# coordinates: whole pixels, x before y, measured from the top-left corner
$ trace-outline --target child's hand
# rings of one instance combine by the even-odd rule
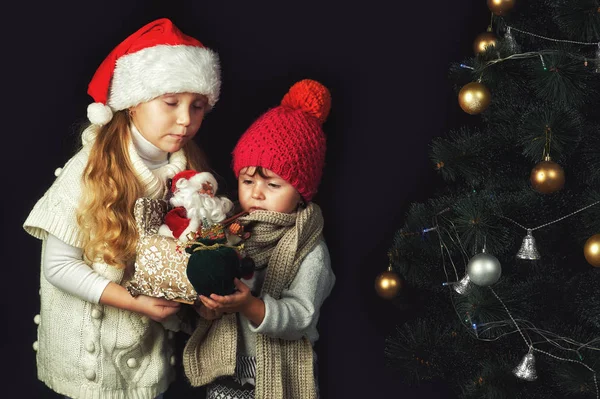
[[[222,317],[222,312],[215,310],[207,308],[204,304],[200,303],[201,304],[194,304],[193,306],[197,313],[203,318],[207,320],[213,320],[218,319]]]
[[[181,304],[177,302],[167,300],[163,298],[158,298],[141,295],[135,298],[138,306],[138,312],[147,316],[151,319],[158,322],[163,322],[170,316],[175,314],[179,311]]]
[[[237,290],[235,293],[225,296],[221,296],[216,294],[212,294],[208,297],[201,295],[199,297],[203,305],[212,310],[222,313],[229,313],[242,312],[254,298],[249,287],[237,278],[233,280]]]

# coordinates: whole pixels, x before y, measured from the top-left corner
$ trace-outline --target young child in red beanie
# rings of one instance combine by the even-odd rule
[[[192,386],[208,385],[207,398],[264,398],[309,399],[318,397],[318,385],[316,379],[316,359],[313,346],[318,337],[317,325],[321,306],[332,290],[335,280],[331,267],[329,253],[322,234],[323,220],[320,208],[311,201],[317,191],[324,164],[326,142],[322,127],[330,109],[330,93],[324,86],[314,80],[303,80],[293,85],[278,107],[271,109],[254,122],[239,140],[233,152],[233,169],[238,181],[240,206],[250,214],[239,219],[240,223],[252,233],[245,243],[245,250],[255,263],[255,272],[251,278],[234,281],[238,292],[227,296],[199,296],[203,306],[198,311],[204,317],[184,348],[184,368]]]

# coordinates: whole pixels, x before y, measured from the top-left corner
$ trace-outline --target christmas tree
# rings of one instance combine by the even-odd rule
[[[600,370],[600,3],[596,0],[488,0],[491,18],[489,28],[474,39],[474,53],[450,66],[449,77],[457,91],[458,112],[470,113],[468,124],[433,140],[430,157],[443,183],[429,201],[411,204],[389,250],[389,267],[376,278],[377,294],[398,304],[411,304],[412,312],[386,337],[385,358],[388,366],[397,370],[406,383],[419,384],[430,381],[443,381],[459,398],[600,398],[599,386]]]

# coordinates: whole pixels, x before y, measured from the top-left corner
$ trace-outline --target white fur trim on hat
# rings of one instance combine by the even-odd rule
[[[210,107],[214,106],[218,100],[220,89],[220,69],[218,57],[215,52],[207,48],[183,45],[157,45],[120,57],[117,61],[112,80],[108,103],[113,110],[122,110],[153,99],[164,94],[189,92],[202,94],[207,97]]]
[[[87,110],[87,114],[88,118],[92,123],[97,125],[102,126],[108,123],[112,119],[113,113],[110,107],[99,102],[95,102],[88,105]]]

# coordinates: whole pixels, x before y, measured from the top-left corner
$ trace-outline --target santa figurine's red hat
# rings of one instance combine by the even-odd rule
[[[170,188],[171,192],[175,192],[177,189],[177,182],[181,179],[188,180],[192,177],[200,173],[194,170],[184,170],[174,175],[171,182],[171,186]]]
[[[218,183],[212,174],[208,172],[198,172],[194,170],[185,170],[178,173],[172,178],[171,186],[171,190],[174,194],[181,188],[181,184],[190,185],[196,188],[199,193],[208,195],[213,197],[218,189]]]
[[[183,33],[167,18],[161,18],[147,24],[131,35],[113,49],[96,71],[88,87],[88,94],[95,100],[87,109],[88,118],[93,124],[104,125],[112,119],[113,113],[153,99],[163,94],[188,92],[202,94],[207,97],[209,106],[213,107],[218,100],[220,89],[220,69],[218,57],[215,52],[205,47],[200,41]]]

